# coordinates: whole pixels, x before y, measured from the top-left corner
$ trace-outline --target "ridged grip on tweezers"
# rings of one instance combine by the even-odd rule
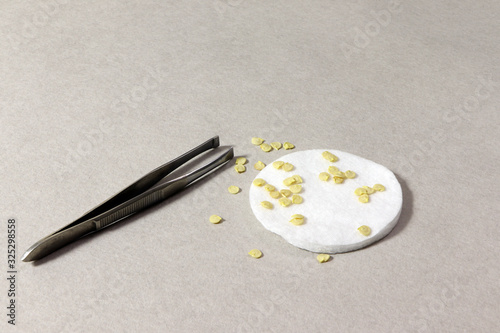
[[[122,219],[146,208],[165,199],[162,195],[162,191],[157,191],[134,202],[112,213],[108,214],[100,219],[94,219],[96,226],[96,230],[99,230],[109,225]]]

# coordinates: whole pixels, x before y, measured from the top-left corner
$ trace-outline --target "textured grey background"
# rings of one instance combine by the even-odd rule
[[[396,6],[386,1],[268,1],[244,0],[172,1],[43,1],[0,2],[0,96],[1,156],[0,217],[5,235],[7,218],[17,218],[19,254],[37,240],[69,222],[147,172],[217,133],[223,144],[234,145],[236,154],[268,163],[285,152],[263,153],[249,143],[252,136],[295,143],[298,150],[328,146],[367,157],[392,169],[403,183],[405,204],[400,223],[386,239],[364,250],[335,256],[330,263],[319,265],[313,254],[297,249],[264,229],[253,216],[246,198],[255,169],[239,176],[229,167],[163,205],[74,244],[38,264],[19,264],[17,327],[10,328],[3,313],[0,330],[24,332],[204,332],[460,332],[467,331],[492,332],[498,325],[499,308],[498,193],[500,78],[499,1],[403,1]],[[0,290],[2,309],[6,306],[7,281],[1,277]],[[258,261],[245,254],[251,248],[259,248],[266,254]],[[226,219],[221,225],[211,225],[206,219],[215,212]],[[226,186],[238,184],[244,192],[228,197]],[[4,252],[7,244],[4,235],[0,242]]]

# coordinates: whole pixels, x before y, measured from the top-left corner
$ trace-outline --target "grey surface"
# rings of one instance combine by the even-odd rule
[[[335,256],[331,262],[319,265],[312,253],[299,250],[263,228],[253,216],[247,201],[248,189],[256,171],[251,169],[239,176],[229,167],[159,207],[77,243],[38,264],[19,264],[17,327],[7,325],[4,313],[0,330],[23,332],[202,332],[363,332],[468,331],[491,332],[499,325],[498,192],[500,77],[499,1],[404,1],[381,27],[370,12],[388,9],[386,1],[265,1],[211,0],[207,1],[91,1],[83,3],[71,1],[46,7],[48,1],[0,2],[0,87],[1,165],[0,208],[2,224],[1,251],[6,251],[5,223],[9,217],[17,218],[19,254],[34,242],[71,221],[150,170],[216,134],[239,155],[248,156],[250,163],[271,161],[285,152],[263,153],[249,143],[252,136],[295,143],[298,150],[329,146],[368,158],[395,171],[404,188],[404,208],[400,222],[387,238],[364,250]],[[263,250],[264,257],[256,261],[245,254],[254,247]],[[241,186],[242,193],[231,197],[225,189],[232,184]],[[7,280],[1,278],[0,295],[5,310]],[[218,226],[206,219],[215,212],[226,220]],[[349,45],[356,53],[345,53]]]

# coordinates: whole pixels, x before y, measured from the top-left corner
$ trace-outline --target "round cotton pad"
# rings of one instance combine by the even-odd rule
[[[288,172],[276,168],[270,163],[256,176],[275,186],[277,190],[288,189],[283,180],[297,174],[303,179],[301,195],[304,203],[291,205],[287,207],[282,206],[277,199],[273,199],[264,187],[252,185],[249,192],[250,204],[255,215],[265,228],[281,236],[290,243],[296,246],[313,252],[328,253],[336,253],[352,251],[368,246],[387,235],[397,223],[402,207],[402,192],[401,187],[394,174],[384,166],[352,154],[332,149],[320,149],[295,152],[281,157],[277,160],[292,164],[295,168]],[[319,173],[328,171],[329,166],[335,166],[341,171],[353,170],[357,176],[352,179],[345,179],[340,185],[333,182],[331,173],[328,181],[319,180]],[[354,191],[363,186],[371,187],[376,184],[385,185],[385,191],[376,191],[370,195],[367,203],[360,202]],[[296,225],[289,222],[294,214],[304,215],[304,224]],[[337,156],[339,161],[331,162],[321,155],[326,150]],[[372,230],[368,236],[363,235],[357,228],[367,226]],[[272,209],[266,209],[261,205],[261,201],[268,201],[274,204]]]

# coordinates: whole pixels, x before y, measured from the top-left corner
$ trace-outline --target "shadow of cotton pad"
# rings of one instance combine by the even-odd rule
[[[396,225],[402,209],[402,189],[394,174],[384,166],[352,154],[332,149],[319,149],[315,150],[299,151],[281,157],[277,160],[294,164],[294,169],[289,172],[274,168],[270,162],[255,178],[261,178],[279,190],[289,188],[282,183],[285,178],[298,174],[303,179],[301,195],[304,199],[302,204],[293,204],[287,207],[281,206],[277,199],[271,198],[268,191],[252,184],[249,193],[250,205],[255,215],[265,228],[281,236],[291,244],[306,250],[323,253],[338,253],[351,251],[363,248],[386,236]],[[336,166],[341,171],[353,170],[358,175],[352,179],[345,179],[342,184],[336,184],[331,178],[327,181],[321,181],[318,176],[322,172],[327,172],[329,166]],[[354,192],[357,187],[371,186],[381,183],[387,189],[382,192],[377,191],[369,196],[369,203],[360,203]],[[293,214],[302,214],[305,218],[305,224],[297,226],[289,222]],[[330,162],[321,155],[326,150],[339,157],[337,162]],[[363,225],[369,226],[372,233],[368,236],[362,235],[357,229]],[[274,209],[267,209],[261,206],[261,201],[268,201],[274,204]]]

